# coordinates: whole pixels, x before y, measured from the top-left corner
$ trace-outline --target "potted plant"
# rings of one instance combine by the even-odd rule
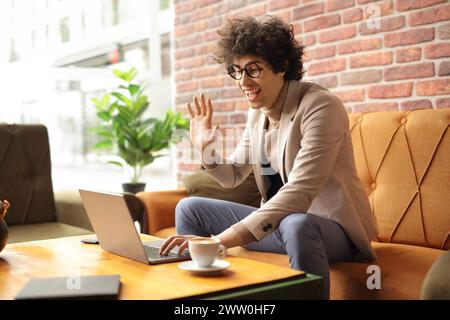
[[[135,193],[145,190],[145,184],[139,181],[143,168],[152,163],[156,158],[164,156],[158,152],[167,148],[176,141],[172,140],[172,133],[174,129],[189,129],[189,121],[183,118],[181,113],[175,113],[170,110],[166,112],[164,119],[145,117],[145,112],[149,106],[148,97],[144,94],[145,86],[138,85],[134,80],[137,74],[137,68],[132,68],[127,71],[113,70],[114,75],[120,79],[121,84],[112,93],[107,93],[100,99],[92,98],[97,110],[97,115],[101,123],[93,130],[101,140],[94,147],[94,149],[110,149],[117,158],[108,162],[125,168],[129,175],[129,182],[122,184],[124,191]]]
[[[0,253],[6,245],[8,237],[9,232],[8,231],[7,225],[3,218],[5,218],[7,213],[10,206],[9,202],[6,200],[1,201],[0,199]]]

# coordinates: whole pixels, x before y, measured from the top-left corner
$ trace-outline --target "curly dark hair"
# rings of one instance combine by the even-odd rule
[[[266,16],[259,20],[251,17],[241,18],[236,18],[229,20],[227,24],[217,32],[221,37],[218,43],[218,49],[214,56],[215,60],[220,63],[226,65],[227,69],[230,67],[234,58],[240,57],[251,54],[260,57],[270,64],[275,73],[287,71],[284,76],[284,80],[301,80],[304,73],[302,59],[304,52],[304,46],[299,43],[294,37],[293,26],[285,24],[279,17]]]

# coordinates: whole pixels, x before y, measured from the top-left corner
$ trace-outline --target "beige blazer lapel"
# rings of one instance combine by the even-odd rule
[[[300,86],[298,81],[289,81],[287,93],[283,108],[281,115],[280,122],[278,139],[277,143],[278,147],[278,155],[282,155],[278,157],[278,165],[280,169],[280,176],[283,182],[286,183],[288,174],[285,170],[285,151],[287,139],[290,134],[292,127],[292,121],[297,111],[299,104],[298,100],[300,92]]]

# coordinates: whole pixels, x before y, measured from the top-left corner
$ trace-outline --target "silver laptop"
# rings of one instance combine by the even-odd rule
[[[166,256],[159,255],[159,249],[164,240],[158,240],[146,242],[142,242],[135,226],[124,197],[122,194],[91,191],[87,190],[79,190],[80,195],[89,218],[100,245],[105,251],[147,264],[158,264],[162,263],[186,260],[191,259],[187,251],[178,257],[177,253],[178,247],[176,247]]]

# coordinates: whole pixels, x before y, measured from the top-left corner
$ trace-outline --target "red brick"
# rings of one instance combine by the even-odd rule
[[[302,23],[300,22],[296,22],[298,23],[292,23],[294,35],[298,35],[298,34],[302,33]]]
[[[237,98],[242,97],[242,94],[240,90],[236,88],[226,88],[222,90],[221,89],[220,97],[223,98]]]
[[[236,110],[248,110],[249,107],[247,101],[245,100],[237,100],[234,102],[234,106]]]
[[[350,67],[352,68],[356,68],[372,66],[381,65],[386,65],[391,64],[393,60],[393,56],[392,52],[378,52],[376,53],[367,54],[356,56],[354,56],[350,57]]]
[[[388,16],[393,14],[393,5],[392,0],[386,0],[381,2],[378,0],[372,2],[378,2],[378,3],[367,6],[364,9],[364,18],[367,20],[371,20],[375,22],[375,19],[377,19],[384,16]]]
[[[241,113],[240,114],[236,114],[230,115],[230,123],[237,124],[245,124],[247,120],[246,115]]]
[[[208,79],[201,82],[201,88],[212,88],[223,87],[225,79],[222,77],[223,78]]]
[[[229,122],[229,116],[227,115],[218,115],[216,112],[213,116],[212,123],[215,124],[221,125],[224,124],[228,124]]]
[[[217,66],[217,65],[213,67],[203,68],[196,70],[193,71],[193,74],[195,78],[202,78],[212,76],[223,73],[224,75],[226,74],[225,69],[223,66]]]
[[[386,0],[379,4],[380,14],[382,17],[392,15],[394,11],[394,7],[393,2],[392,0]]]
[[[430,100],[426,99],[422,99],[420,100],[415,100],[402,102],[400,105],[400,109],[403,110],[425,109],[427,109],[432,108],[432,104]]]
[[[177,82],[180,81],[191,80],[192,78],[192,73],[190,72],[179,72],[175,74],[177,75],[176,76],[175,78]]]
[[[414,26],[428,24],[437,22],[441,21],[450,20],[450,5],[443,5],[438,7],[420,11],[416,12],[410,13],[408,17],[408,22],[410,26]]]
[[[311,17],[322,13],[324,12],[324,4],[322,3],[314,3],[309,5],[303,6],[294,10],[293,15],[293,20],[298,20]]]
[[[443,3],[447,1],[445,0],[397,0],[396,3],[396,10],[399,11],[404,11],[422,8],[430,6],[439,3]]]
[[[202,55],[204,55],[208,53],[208,47],[205,45],[200,45],[202,46],[197,46],[195,49],[195,54],[199,56]]]
[[[433,80],[418,82],[416,85],[416,91],[417,95],[422,96],[445,95],[449,95],[450,93],[450,78],[445,78],[447,79]]]
[[[450,74],[450,61],[444,61],[440,63],[439,70],[439,76],[449,76]]]
[[[343,17],[343,22],[346,23],[350,23],[360,21],[363,19],[363,12],[361,8],[356,8],[349,10],[345,11],[342,13]]]
[[[188,69],[191,68],[200,67],[204,65],[204,59],[200,57],[195,57],[197,58],[194,58],[183,60],[183,67]]]
[[[328,42],[346,39],[351,38],[356,36],[356,27],[354,26],[345,26],[345,27],[334,29],[333,32],[327,31],[321,32],[319,35],[319,42],[325,43]]]
[[[191,22],[195,22],[201,20],[212,17],[218,12],[215,11],[217,11],[215,7],[211,6],[211,7],[202,8],[201,10],[197,10],[193,13],[191,14],[190,19]]]
[[[189,81],[190,82],[185,82],[177,84],[176,88],[177,92],[181,93],[185,92],[189,92],[194,91],[198,89],[198,84],[197,82]]]
[[[191,24],[190,25],[182,26],[175,27],[175,31],[174,33],[176,37],[179,37],[194,33],[195,27],[195,26]]]
[[[317,48],[313,50],[311,56],[312,54],[313,59],[321,59],[331,57],[335,55],[336,53],[336,47],[334,46],[329,46],[325,47]]]
[[[276,13],[277,17],[281,18],[285,23],[289,24],[292,21],[291,14],[292,16],[291,11],[288,11],[284,10]]]
[[[436,102],[436,108],[450,108],[450,98],[440,98],[442,99],[437,99]]]
[[[412,95],[413,82],[407,83],[399,83],[384,85],[376,85],[369,87],[368,92],[368,97],[377,99],[378,98],[382,99],[389,98],[408,97]]]
[[[389,111],[393,111],[398,110],[398,103],[394,102],[388,102],[384,103],[370,103],[358,104],[354,105],[353,110],[355,112],[370,112]]]
[[[269,9],[270,11],[274,11],[280,9],[294,6],[298,4],[299,2],[299,0],[273,0],[269,2]]]
[[[220,37],[216,30],[212,31],[209,31],[204,33],[203,36],[203,40],[206,41],[212,41],[220,39]]]
[[[429,44],[425,47],[424,54],[425,52],[425,58],[430,59],[434,59],[446,57],[450,57],[450,42],[445,43]]]
[[[308,64],[307,71],[308,76],[311,76],[317,74],[327,73],[341,71],[345,69],[345,59],[339,58],[341,59],[334,59],[328,60],[321,62]]]
[[[176,50],[175,54],[175,58],[178,60],[182,60],[181,59],[194,56],[196,52],[196,50],[192,48],[184,50]]]
[[[195,23],[195,32],[200,32],[206,30],[208,28],[208,24],[207,21],[202,21]]]
[[[222,26],[223,22],[223,17],[219,16],[221,17],[218,17],[212,18],[207,21],[207,28],[211,29],[212,28],[216,28]]]
[[[347,85],[362,84],[373,83],[381,81],[382,77],[382,74],[380,70],[365,70],[363,71],[359,71],[342,73],[340,76],[341,81],[341,85]]]
[[[251,6],[245,7],[246,9],[238,11],[237,13],[232,13],[227,15],[227,18],[234,17],[234,16],[241,17],[254,17],[266,15],[265,14],[267,10],[266,5],[267,4],[263,3],[262,4],[255,6]]]
[[[450,23],[438,27],[439,40],[440,39],[450,39]]]
[[[213,110],[216,111],[233,111],[235,108],[233,101],[231,101],[225,102],[221,101],[219,102],[213,102]]]
[[[384,35],[384,43],[386,47],[390,47],[420,43],[430,41],[434,39],[434,28],[426,28],[422,29],[416,29],[400,32],[390,33]]]
[[[404,79],[410,79],[427,77],[431,77],[435,75],[434,68],[434,63],[423,63],[419,64],[402,66],[396,66],[384,69],[384,79],[387,81],[397,80]]]
[[[340,44],[339,43],[338,50],[339,54],[346,54],[356,52],[372,50],[381,48],[381,39],[377,38],[368,38],[370,39],[365,39],[349,41],[344,42]]]
[[[179,3],[175,5],[175,11],[176,15],[179,15],[187,13],[192,11],[196,9],[196,7],[197,3],[194,1],[189,2]]]
[[[387,32],[397,30],[403,28],[405,25],[405,16],[397,16],[395,17],[389,17],[380,19],[378,26],[374,25],[368,24],[368,20],[359,24],[359,34],[364,35],[373,34],[381,32]]]
[[[326,88],[332,88],[336,87],[338,83],[337,76],[335,75],[329,75],[331,76],[327,76],[316,78],[310,78],[308,79],[319,84]]]
[[[304,22],[304,28],[305,32],[315,31],[318,30],[332,27],[340,24],[340,15],[338,14],[333,14],[335,15],[322,16],[311,19]]]
[[[201,35],[200,34],[196,34],[196,35],[185,37],[183,37],[176,42],[176,49],[185,48],[193,45],[198,44],[203,42],[203,39]]]
[[[198,7],[201,8],[221,1],[223,0],[197,0],[198,4]]]
[[[313,34],[308,34],[310,35],[306,35],[303,42],[302,43],[307,46],[311,46],[315,44],[316,42],[316,36]]]
[[[329,12],[343,9],[351,7],[355,5],[354,0],[328,0],[326,4],[326,11]]]
[[[365,93],[364,89],[356,89],[352,90],[349,90],[334,92],[340,99],[342,102],[357,101],[364,101],[365,97]]]
[[[421,49],[422,48],[418,47],[416,48],[412,48],[400,49],[396,51],[396,62],[405,62],[416,61],[420,59],[421,55]]]

